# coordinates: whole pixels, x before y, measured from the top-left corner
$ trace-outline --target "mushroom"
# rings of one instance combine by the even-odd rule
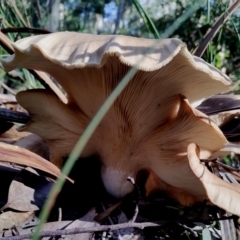
[[[28,37],[13,44],[15,54],[3,60],[2,66],[7,72],[19,67],[44,71],[56,79],[66,92],[68,100],[67,104],[63,103],[53,93],[46,90],[30,90],[17,93],[17,101],[31,114],[31,119],[22,130],[34,133],[42,137],[49,145],[51,161],[61,168],[63,157],[70,153],[78,139],[101,105],[112,91],[125,75],[133,66],[137,67],[137,72],[109,110],[89,141],[82,154],[83,158],[96,153],[100,157],[102,165],[101,175],[106,190],[115,197],[122,197],[131,192],[134,187],[126,180],[129,175],[138,181],[139,173],[143,170],[147,171],[149,175],[145,185],[148,194],[156,190],[164,191],[182,204],[187,205],[209,198],[205,185],[199,178],[198,171],[192,170],[187,153],[188,144],[195,143],[198,147],[198,157],[206,159],[225,145],[227,141],[219,128],[204,114],[193,108],[194,104],[214,94],[227,91],[233,88],[233,84],[227,76],[200,58],[192,56],[183,42],[177,39],[152,40],[124,36],[83,34],[71,32],[60,32],[51,34]],[[151,52],[146,54],[151,47]]]

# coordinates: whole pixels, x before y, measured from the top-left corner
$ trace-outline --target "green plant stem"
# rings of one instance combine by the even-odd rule
[[[157,29],[155,25],[145,10],[139,2],[138,0],[132,0],[139,14],[142,18],[150,32],[152,32],[152,33],[157,40],[158,38],[159,40],[160,36]]]
[[[202,7],[206,4],[206,0],[202,0],[200,1],[196,1],[196,3],[192,5],[189,9],[187,9],[185,13],[175,20],[175,21],[172,25],[172,26],[168,28],[162,33],[161,38],[167,38],[173,34],[179,27],[184,21],[185,21],[195,12],[201,7]]]

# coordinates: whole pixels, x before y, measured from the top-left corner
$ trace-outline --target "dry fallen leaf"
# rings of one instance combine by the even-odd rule
[[[100,225],[93,220],[95,215],[96,215],[96,211],[95,209],[91,209],[86,215],[81,218],[74,221],[63,221],[51,222],[45,223],[42,229],[42,231],[52,231],[62,229],[60,230],[66,229],[81,228],[85,228],[98,226]],[[31,234],[33,232],[37,222],[36,220],[30,216],[30,223],[34,219],[35,225],[30,224],[24,225],[18,224],[16,227],[15,231],[16,231],[21,235],[27,234]],[[72,235],[62,236],[61,240],[62,239],[69,240],[81,240],[92,239],[90,238],[92,234],[93,233],[83,233],[81,234],[77,234],[73,236]],[[10,236],[15,236],[12,234],[14,234],[12,230],[10,229],[6,230],[1,233],[0,231],[0,234],[4,234],[5,237]],[[53,238],[51,237],[45,237],[41,239],[44,240],[49,240]]]
[[[9,162],[21,165],[32,167],[43,171],[53,175],[53,176],[57,177],[61,177],[61,173],[60,169],[48,161],[34,153],[23,148],[16,146],[12,146],[12,145],[0,142],[0,162]],[[73,181],[71,179],[67,178],[69,181]]]
[[[32,216],[32,212],[18,212],[8,211],[0,214],[0,234],[5,228],[5,230],[17,225],[20,223],[21,223],[30,217],[31,214]]]
[[[35,211],[40,209],[43,205],[46,199],[53,184],[54,183],[50,182],[43,177],[38,175],[35,171],[31,170],[31,173],[28,169],[23,169],[14,179],[11,184],[9,190],[7,203],[1,208],[1,210],[9,208],[20,211]]]

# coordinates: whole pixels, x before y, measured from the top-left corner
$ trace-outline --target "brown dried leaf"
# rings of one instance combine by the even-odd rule
[[[32,213],[33,212],[18,212],[8,211],[1,214],[0,215],[0,232],[4,230],[5,229],[11,228],[11,227],[20,223],[24,221],[28,218],[29,218]]]
[[[16,146],[14,146],[0,142],[0,161],[5,162],[9,162],[21,165],[32,167],[43,171],[53,175],[53,176],[60,177],[62,176],[61,173],[60,169],[48,161],[34,153],[23,148]],[[67,178],[68,180],[73,181],[71,179]]]
[[[24,169],[15,177],[15,178],[12,182],[9,189],[8,200],[4,207],[2,209],[10,208],[15,210],[22,211],[35,211],[40,209],[44,203],[53,184],[53,183],[46,180],[45,178]]]

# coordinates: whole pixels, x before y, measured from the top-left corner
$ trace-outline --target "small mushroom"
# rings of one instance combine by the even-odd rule
[[[44,71],[56,79],[67,93],[68,104],[61,102],[53,93],[46,90],[31,90],[17,93],[17,101],[31,114],[31,121],[24,127],[24,131],[29,131],[42,137],[49,144],[51,161],[61,168],[63,157],[69,154],[86,127],[94,116],[99,108],[116,86],[130,69],[135,66],[138,70],[127,86],[114,103],[96,130],[82,153],[83,157],[95,154],[99,155],[102,165],[102,180],[107,191],[115,197],[122,197],[133,190],[133,186],[126,180],[129,176],[138,180],[138,173],[142,170],[148,171],[149,176],[145,185],[147,193],[157,190],[164,191],[184,205],[188,205],[208,198],[208,194],[203,183],[191,168],[187,154],[188,144],[195,143],[198,147],[198,157],[207,158],[220,149],[228,142],[218,127],[205,115],[193,107],[194,104],[212,95],[232,89],[233,85],[229,78],[218,70],[201,59],[191,55],[183,42],[177,39],[168,39],[160,40],[142,39],[124,36],[82,34],[70,32],[61,32],[52,34],[29,37],[14,43],[15,54],[5,59],[2,64],[7,72],[19,67]],[[148,53],[151,47],[152,51]]]

